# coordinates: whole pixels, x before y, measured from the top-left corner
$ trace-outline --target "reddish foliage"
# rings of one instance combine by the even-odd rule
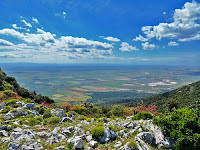
[[[155,115],[157,114],[156,108],[158,107],[156,105],[145,107],[142,105],[138,108],[138,110],[136,111],[141,112],[145,111],[150,112]]]
[[[44,102],[42,103],[38,105],[40,105],[47,108],[51,108],[51,104],[49,103]]]
[[[64,103],[62,103],[60,107],[62,108],[60,109],[62,109],[66,112],[70,111],[71,110],[71,106],[70,103],[66,102]]]

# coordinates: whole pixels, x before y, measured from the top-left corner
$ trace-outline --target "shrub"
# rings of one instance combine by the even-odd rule
[[[39,122],[37,123],[41,123],[43,120],[44,119],[40,116],[35,119]]]
[[[117,117],[122,116],[123,116],[123,107],[119,105],[113,105],[112,110],[111,108],[111,113],[115,116],[119,116]]]
[[[139,112],[143,112],[144,111],[149,112],[155,115],[157,114],[156,108],[158,107],[154,105],[152,106],[145,107],[142,105],[135,111]]]
[[[152,119],[153,117],[153,115],[149,112],[143,111],[138,113],[134,116],[135,121],[136,120],[137,120],[144,119],[142,120]]]
[[[86,116],[82,115],[81,115],[74,120],[86,120],[88,118]]]
[[[60,122],[61,118],[59,117],[51,117],[53,118],[49,118],[49,122],[47,123],[52,124],[58,124]]]
[[[92,136],[94,139],[99,140],[99,138],[104,136],[104,131],[105,131],[103,127],[94,127],[91,131]]]
[[[66,112],[70,111],[71,106],[67,101],[66,103],[62,103],[60,107],[62,108],[60,109],[62,109]]]
[[[36,106],[33,108],[39,112],[39,114],[43,115],[45,111],[44,107],[42,106]]]
[[[38,121],[33,117],[29,119],[28,120],[28,125],[33,126],[38,124]]]
[[[118,129],[114,126],[110,125],[106,127],[108,127],[108,128],[116,132],[117,130]]]
[[[43,118],[50,118],[52,115],[50,111],[50,109],[46,109],[43,115]]]
[[[128,145],[128,147],[132,148],[130,149],[133,150],[137,150],[137,144],[135,140],[131,140]]]
[[[101,127],[99,126],[103,127],[104,123],[100,122],[95,126]]]
[[[184,108],[183,109],[179,109],[168,115],[164,115],[153,119],[153,122],[162,128],[164,135],[167,136],[171,137],[175,142],[175,146],[177,150],[187,149],[198,150],[200,149],[200,127],[199,129],[200,124],[200,120],[199,115],[200,117],[200,111],[192,109]]]
[[[5,106],[1,112],[4,113],[8,113],[11,109],[11,107],[9,106]]]
[[[79,105],[74,105],[71,110],[74,111],[79,114],[85,115],[87,111],[87,108],[83,106]]]
[[[73,149],[74,145],[74,143],[68,143],[67,146],[68,149],[71,150]]]

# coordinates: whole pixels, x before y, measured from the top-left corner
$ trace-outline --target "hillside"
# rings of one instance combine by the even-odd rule
[[[128,104],[126,105],[129,106],[138,106],[141,104],[143,104],[145,106],[149,106],[156,105],[157,107],[157,111],[162,112],[168,111],[171,107],[183,108],[184,107],[195,108],[199,107],[200,103],[200,81],[193,83],[165,93],[151,96],[140,100],[141,101],[135,101]]]
[[[24,88],[19,85],[14,77],[10,77],[6,75],[7,74],[0,69],[0,101],[4,100],[13,99],[13,98],[15,99],[26,98],[33,100],[37,103],[44,103],[42,102],[50,103],[54,103],[54,101],[48,97],[47,96],[43,96],[40,94],[35,93],[37,92],[31,92]]]

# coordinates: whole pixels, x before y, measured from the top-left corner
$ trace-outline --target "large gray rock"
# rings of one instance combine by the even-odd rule
[[[28,112],[27,111],[19,110],[15,110],[17,111],[12,111],[12,113],[16,118],[16,116],[21,117],[19,116],[24,116],[28,115]]]
[[[4,116],[4,120],[10,120],[14,118],[14,117],[13,113],[9,112]]]
[[[136,136],[143,140],[147,142],[148,143],[153,143],[154,145],[155,141],[155,137],[154,133],[150,132],[144,132],[140,133]]]
[[[78,127],[75,127],[74,131],[75,129],[74,134],[74,136],[79,136],[83,134],[84,132],[84,130]]]
[[[39,143],[35,142],[31,144],[23,144],[21,147],[22,150],[43,150],[43,148]]]
[[[61,122],[65,122],[70,121],[68,122],[73,122],[72,118],[68,117],[63,117],[61,121]]]
[[[51,112],[54,116],[58,117],[62,117],[61,118],[66,116],[63,109],[55,108],[56,109],[52,109]]]
[[[86,141],[89,142],[92,140],[92,136],[90,135],[88,136],[86,136]]]
[[[64,135],[57,133],[53,134],[46,142],[46,144],[50,144],[51,145],[52,144],[61,142],[66,139]]]
[[[19,131],[17,132],[13,131],[10,136],[10,140],[16,142],[25,141],[23,140],[27,141],[31,141],[35,140],[35,135],[32,130],[28,129],[23,129],[25,130]]]
[[[98,144],[99,143],[93,140],[91,141],[90,142],[90,146],[93,148],[95,148]]]
[[[21,101],[17,101],[16,104],[20,104],[18,105],[22,107],[26,104],[25,103]]]
[[[1,130],[0,132],[0,136],[4,136],[7,137],[8,135],[8,134],[5,130]]]
[[[82,149],[83,147],[83,140],[79,137],[73,137],[75,138],[71,138],[66,141],[69,143],[74,143],[74,148],[77,149]]]
[[[19,146],[21,145],[13,143],[9,143],[7,150],[17,150],[21,147]]]
[[[104,136],[99,138],[100,142],[101,143],[105,143],[109,141],[110,140],[115,140],[117,138],[118,134],[118,133],[107,127],[105,127],[103,128],[105,129]]]
[[[29,110],[30,113],[35,116],[39,115],[38,111],[34,110]]]
[[[3,109],[6,105],[6,103],[0,103],[0,109]]]
[[[37,105],[34,103],[28,103],[22,107],[25,109],[35,109],[33,108]]]
[[[44,131],[42,132],[38,132],[37,135],[40,136],[40,137],[45,139],[51,136],[51,133],[49,133]]]

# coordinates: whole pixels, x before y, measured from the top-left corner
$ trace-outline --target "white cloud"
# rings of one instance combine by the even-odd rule
[[[110,37],[103,37],[103,39],[105,39],[109,41],[115,42],[119,42],[120,40],[120,39],[109,36]]]
[[[179,44],[175,42],[171,41],[168,43],[168,46],[179,46]]]
[[[15,29],[24,29],[26,28],[18,27],[17,24],[13,24],[12,27]]]
[[[33,17],[32,16],[32,21],[33,21],[37,23],[39,23],[38,19]]]
[[[23,33],[21,33],[13,29],[10,29],[6,28],[1,30],[0,29],[0,34],[7,35],[8,36],[12,36],[18,38],[23,38],[24,37]]]
[[[148,42],[143,43],[141,44],[144,50],[152,50],[156,48],[157,46],[155,44],[151,44]]]
[[[139,36],[132,40],[135,41],[144,41],[142,42],[148,41],[148,39],[143,37],[144,36],[139,35]]]
[[[163,15],[166,15],[166,12],[163,12]]]
[[[31,27],[33,26],[31,24],[27,22],[26,22],[24,19],[20,21],[23,22],[26,26]]]
[[[6,40],[0,39],[0,46],[13,46],[14,44]]]
[[[134,50],[135,51],[139,50],[139,49],[131,45],[130,45],[126,42],[122,42],[121,47],[119,50],[124,51],[128,51],[129,52]]]
[[[170,23],[160,23],[159,25],[155,26],[146,26],[142,27],[142,31],[146,34],[147,38],[152,38],[156,37],[159,40],[163,39],[161,38],[177,39],[180,41],[187,41],[196,40],[200,40],[200,23],[199,25],[200,17],[200,4],[194,1],[192,2],[186,2],[183,7],[182,9],[176,9],[173,17],[174,21]]]
[[[63,15],[66,15],[66,12],[63,12]]]

